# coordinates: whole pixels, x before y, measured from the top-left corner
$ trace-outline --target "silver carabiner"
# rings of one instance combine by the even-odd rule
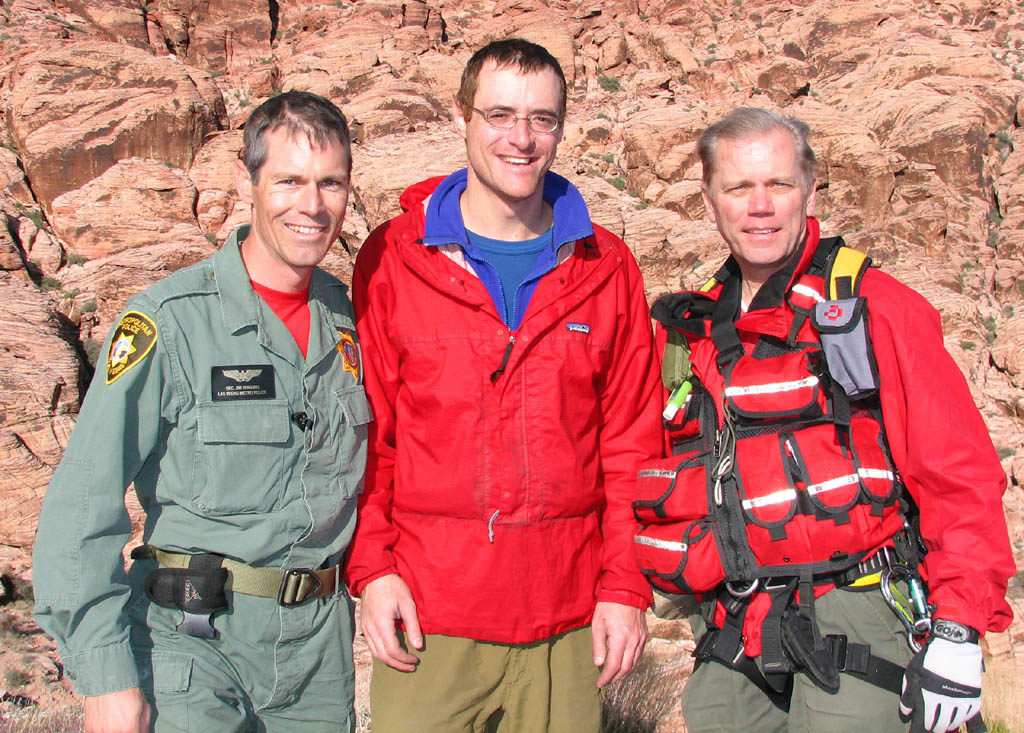
[[[734,590],[732,581],[728,581],[724,584],[727,590],[733,597],[740,599],[746,598],[752,595],[757,590],[760,585],[760,579],[755,579],[750,581],[748,586],[741,590]]]

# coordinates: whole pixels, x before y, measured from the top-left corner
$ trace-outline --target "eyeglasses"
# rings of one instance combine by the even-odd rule
[[[473,107],[473,111],[479,113],[489,125],[497,129],[507,130],[513,128],[519,120],[526,120],[531,130],[536,133],[547,134],[555,132],[561,124],[561,120],[554,115],[546,113],[534,113],[523,116],[518,116],[507,110],[499,109],[486,111]]]

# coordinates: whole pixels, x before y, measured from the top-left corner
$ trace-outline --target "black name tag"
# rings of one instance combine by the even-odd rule
[[[216,366],[212,368],[211,379],[212,400],[217,401],[272,399],[276,396],[274,373],[272,365],[242,365],[238,366]]]

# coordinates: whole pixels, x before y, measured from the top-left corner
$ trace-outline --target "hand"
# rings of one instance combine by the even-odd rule
[[[646,619],[643,610],[631,606],[609,602],[598,602],[595,607],[591,625],[593,637],[594,665],[603,668],[596,685],[601,688],[624,677],[642,655],[647,637]]]
[[[396,620],[404,621],[406,637],[415,649],[423,650],[423,640],[413,599],[406,583],[398,574],[389,574],[376,579],[366,585],[361,594],[361,627],[373,657],[399,671],[413,672],[420,659],[402,647],[396,629]]]
[[[978,644],[969,642],[959,643],[940,638],[932,638],[927,647],[916,654],[907,667],[903,682],[903,691],[899,702],[901,721],[911,723],[910,733],[956,731],[966,722],[980,712],[983,663],[981,650]]]
[[[85,718],[84,727],[86,733],[147,733],[150,729],[150,708],[140,689],[136,687],[112,693],[85,698],[84,713]]]

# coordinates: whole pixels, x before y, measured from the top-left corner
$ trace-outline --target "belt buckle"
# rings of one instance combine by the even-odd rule
[[[310,568],[295,568],[284,571],[278,598],[279,606],[290,607],[299,605],[309,598],[315,596],[321,590],[322,584],[320,579]],[[304,576],[310,577],[315,584],[311,591],[300,595],[299,590]]]

